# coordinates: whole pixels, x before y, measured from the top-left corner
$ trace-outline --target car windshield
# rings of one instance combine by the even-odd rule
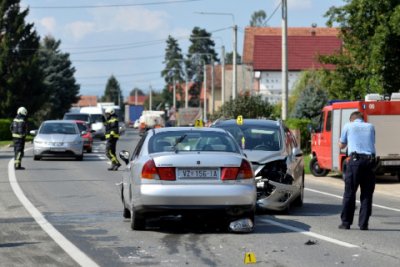
[[[86,114],[81,114],[78,113],[74,114],[65,114],[64,116],[64,120],[79,120],[88,122],[89,120],[89,116]]]
[[[280,127],[257,125],[225,125],[223,126],[217,126],[218,128],[222,128],[230,132],[241,147],[245,149],[254,150],[277,151],[281,150],[281,143],[282,145],[279,128]]]
[[[78,128],[80,132],[84,131],[88,131],[88,128],[86,124],[82,123],[77,123]]]
[[[93,114],[91,115],[92,119],[92,123],[104,122],[103,115],[101,114]]]
[[[240,153],[239,148],[233,139],[227,134],[222,132],[200,131],[169,131],[167,132],[158,133],[150,138],[149,143],[149,153],[153,153],[169,151],[216,151],[227,152]]]
[[[39,133],[42,134],[69,134],[73,135],[78,134],[76,128],[74,124],[70,123],[45,123],[40,129]]]

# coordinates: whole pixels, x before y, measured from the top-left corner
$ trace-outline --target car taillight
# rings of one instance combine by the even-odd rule
[[[161,168],[157,168],[160,179],[161,180],[167,180],[172,181],[176,180],[175,169],[174,167],[159,167]]]
[[[153,160],[148,160],[144,165],[142,169],[142,178],[149,179],[155,179],[166,180],[171,181],[176,180],[175,169],[174,167],[161,167],[157,168]]]
[[[222,168],[221,173],[221,180],[227,180],[246,179],[250,179],[254,177],[252,169],[250,163],[244,160],[243,160],[240,167],[239,168],[235,167],[226,167]]]
[[[242,160],[241,167],[240,165],[239,172],[237,178],[240,179],[250,179],[254,177],[253,171],[251,166],[249,162],[245,160]]]
[[[142,169],[142,178],[151,179],[156,179],[157,175],[158,175],[157,170],[157,169],[153,160],[148,160],[144,165]]]

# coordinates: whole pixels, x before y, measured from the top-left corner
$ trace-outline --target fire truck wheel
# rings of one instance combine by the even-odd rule
[[[398,172],[397,175],[398,180],[400,183],[400,172]]]
[[[316,158],[314,157],[313,157],[310,162],[310,163],[309,167],[312,174],[317,177],[321,177],[326,176],[329,172],[329,170],[320,168],[320,167]]]

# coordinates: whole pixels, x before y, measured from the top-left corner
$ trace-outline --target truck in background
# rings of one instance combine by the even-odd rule
[[[105,139],[105,128],[104,121],[105,123],[104,110],[99,106],[95,106],[97,107],[83,107],[80,109],[80,113],[84,113],[92,115],[91,116],[91,129],[95,131],[92,136],[99,138],[103,140]]]
[[[131,127],[133,127],[135,122],[135,121],[139,120],[140,116],[141,116],[144,109],[144,107],[140,105],[126,105],[125,108],[125,123]]]
[[[364,101],[345,101],[333,102],[323,108],[321,115],[320,122],[318,126],[311,135],[311,153],[310,170],[313,175],[319,177],[327,175],[329,171],[333,171],[344,172],[346,168],[346,151],[340,149],[338,144],[342,128],[347,123],[352,112],[359,111],[363,113],[364,121],[372,123],[375,127],[376,137],[376,157],[380,159],[375,171],[378,175],[385,174],[397,175],[400,182],[400,144],[399,140],[400,132],[400,93],[393,93],[390,98],[375,94],[370,94],[366,96]]]
[[[151,111],[147,110],[142,112],[142,114],[139,119],[139,134],[142,135],[148,130],[154,128],[161,127],[165,127],[165,121],[163,117],[164,115],[164,111]]]

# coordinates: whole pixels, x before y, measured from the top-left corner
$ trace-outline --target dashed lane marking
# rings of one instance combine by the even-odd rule
[[[60,246],[63,250],[81,266],[98,267],[96,263],[66,238],[48,221],[45,218],[41,213],[30,201],[25,195],[18,183],[15,173],[14,166],[14,159],[10,159],[8,166],[8,175],[10,184],[15,194],[19,200],[23,205],[28,212],[42,229]]]
[[[343,197],[341,196],[329,193],[317,190],[308,188],[305,188],[305,190],[312,192],[321,194],[333,197],[340,199],[343,199]],[[393,208],[381,205],[375,204],[373,204],[373,207],[375,207],[392,211],[400,212],[400,209]],[[360,201],[358,200],[355,201],[358,203],[360,203]]]

